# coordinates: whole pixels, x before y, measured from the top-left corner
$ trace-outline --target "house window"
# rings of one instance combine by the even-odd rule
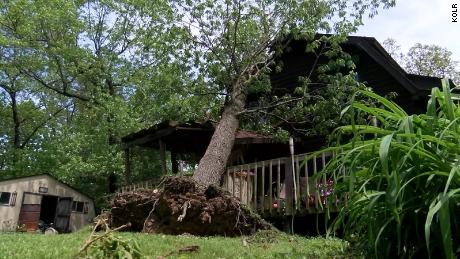
[[[72,210],[73,212],[84,213],[84,204],[86,203],[78,201],[73,201],[72,208]]]
[[[4,205],[9,206],[10,204],[11,193],[9,192],[0,192],[0,205]]]

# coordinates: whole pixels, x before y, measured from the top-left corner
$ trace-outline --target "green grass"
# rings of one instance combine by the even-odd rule
[[[220,237],[200,237],[183,235],[183,236],[156,235],[137,233],[116,233],[129,240],[136,240],[145,258],[158,258],[185,246],[198,245],[200,251],[166,256],[169,258],[276,258],[350,258],[346,253],[348,247],[347,243],[339,239],[323,238],[307,238],[272,232],[261,232],[255,236],[230,238]],[[43,258],[73,258],[89,235],[89,230],[84,230],[76,233],[47,236],[41,234],[19,233],[0,233],[0,258],[19,258],[23,259],[30,258],[36,259]]]

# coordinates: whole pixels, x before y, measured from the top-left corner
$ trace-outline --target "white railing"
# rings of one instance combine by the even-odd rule
[[[238,198],[245,204],[262,213],[291,215],[299,213],[317,213],[324,210],[325,207],[338,206],[341,199],[337,197],[333,190],[335,183],[333,177],[327,178],[325,174],[317,174],[323,169],[334,154],[324,152],[314,157],[309,154],[301,154],[290,157],[285,157],[279,158],[247,164],[228,167],[224,176],[223,186],[222,187]]]

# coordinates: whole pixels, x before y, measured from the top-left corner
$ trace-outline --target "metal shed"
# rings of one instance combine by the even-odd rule
[[[95,216],[95,212],[93,199],[62,182],[47,174],[39,174],[41,175],[28,176],[0,181],[0,231],[14,231],[18,230],[29,231],[37,231],[39,220],[47,224],[53,224],[54,228],[61,232],[70,232],[75,231],[90,223]]]

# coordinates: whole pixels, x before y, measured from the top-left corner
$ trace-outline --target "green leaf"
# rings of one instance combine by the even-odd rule
[[[379,151],[379,155],[382,166],[384,173],[389,174],[388,157],[390,146],[393,138],[393,134],[391,134],[383,137],[381,142],[380,143]]]

